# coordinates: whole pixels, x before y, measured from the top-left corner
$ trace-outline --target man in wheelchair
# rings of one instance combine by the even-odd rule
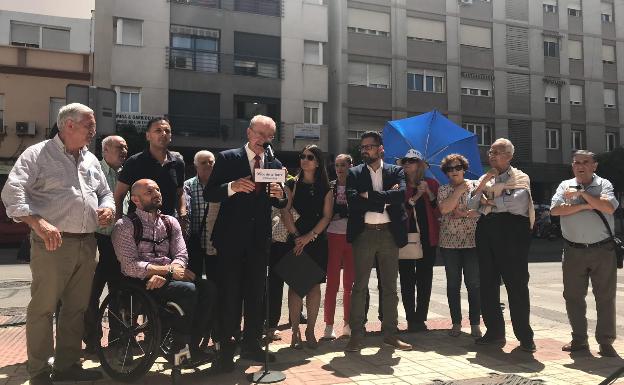
[[[175,303],[180,309],[172,326],[173,334],[173,345],[171,351],[178,356],[185,355],[190,351],[191,363],[205,362],[208,357],[199,347],[203,336],[209,335],[215,292],[213,284],[196,276],[191,270],[187,269],[188,256],[180,225],[174,217],[161,214],[162,198],[159,187],[153,180],[140,179],[131,186],[131,200],[136,204],[136,211],[117,221],[112,234],[113,245],[124,275],[138,280],[143,283],[148,294],[158,303]]]

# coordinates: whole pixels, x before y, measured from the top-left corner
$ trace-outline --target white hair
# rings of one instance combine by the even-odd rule
[[[275,123],[273,119],[267,116],[261,115],[256,115],[250,120],[249,127],[249,128],[253,128],[257,123],[262,123],[275,127]]]
[[[514,154],[515,148],[513,144],[509,139],[503,138],[497,138],[492,144],[492,146],[499,145],[501,145],[505,147],[506,152],[507,152],[513,156]]]
[[[194,156],[194,164],[197,165],[198,163],[198,159],[203,156],[205,156],[212,157],[214,160],[214,154],[211,152],[207,150],[199,150]]]
[[[66,122],[70,119],[74,121],[78,121],[83,115],[88,114],[92,114],[95,112],[87,106],[80,103],[71,103],[60,108],[57,118],[57,124],[59,131],[64,130]]]
[[[103,153],[105,149],[111,145],[114,139],[120,139],[124,140],[121,136],[115,135],[112,135],[108,136],[103,139],[101,144],[102,148],[102,151]]]

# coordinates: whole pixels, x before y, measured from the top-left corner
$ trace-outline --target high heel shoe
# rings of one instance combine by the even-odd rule
[[[318,342],[314,334],[314,330],[312,329],[313,330],[306,329],[305,335],[306,337],[306,344],[308,348],[312,349],[316,349],[318,346]]]
[[[292,329],[292,335],[290,347],[294,349],[298,349],[298,350],[303,348],[303,342],[302,342],[300,330],[296,329]]]

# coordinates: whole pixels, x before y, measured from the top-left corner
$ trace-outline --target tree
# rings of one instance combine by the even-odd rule
[[[597,174],[609,180],[614,186],[616,193],[624,193],[624,147],[619,147],[611,151],[597,155],[598,161],[598,165]]]

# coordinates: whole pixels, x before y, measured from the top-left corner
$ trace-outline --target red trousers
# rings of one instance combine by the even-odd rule
[[[347,242],[346,235],[327,233],[328,239],[328,250],[327,281],[325,294],[324,309],[324,319],[326,324],[330,325],[334,325],[334,319],[337,293],[340,285],[340,271],[342,266],[343,272],[343,295],[344,321],[346,325],[349,320],[349,314],[351,299],[351,293],[354,280],[354,263],[353,259],[352,246]]]

